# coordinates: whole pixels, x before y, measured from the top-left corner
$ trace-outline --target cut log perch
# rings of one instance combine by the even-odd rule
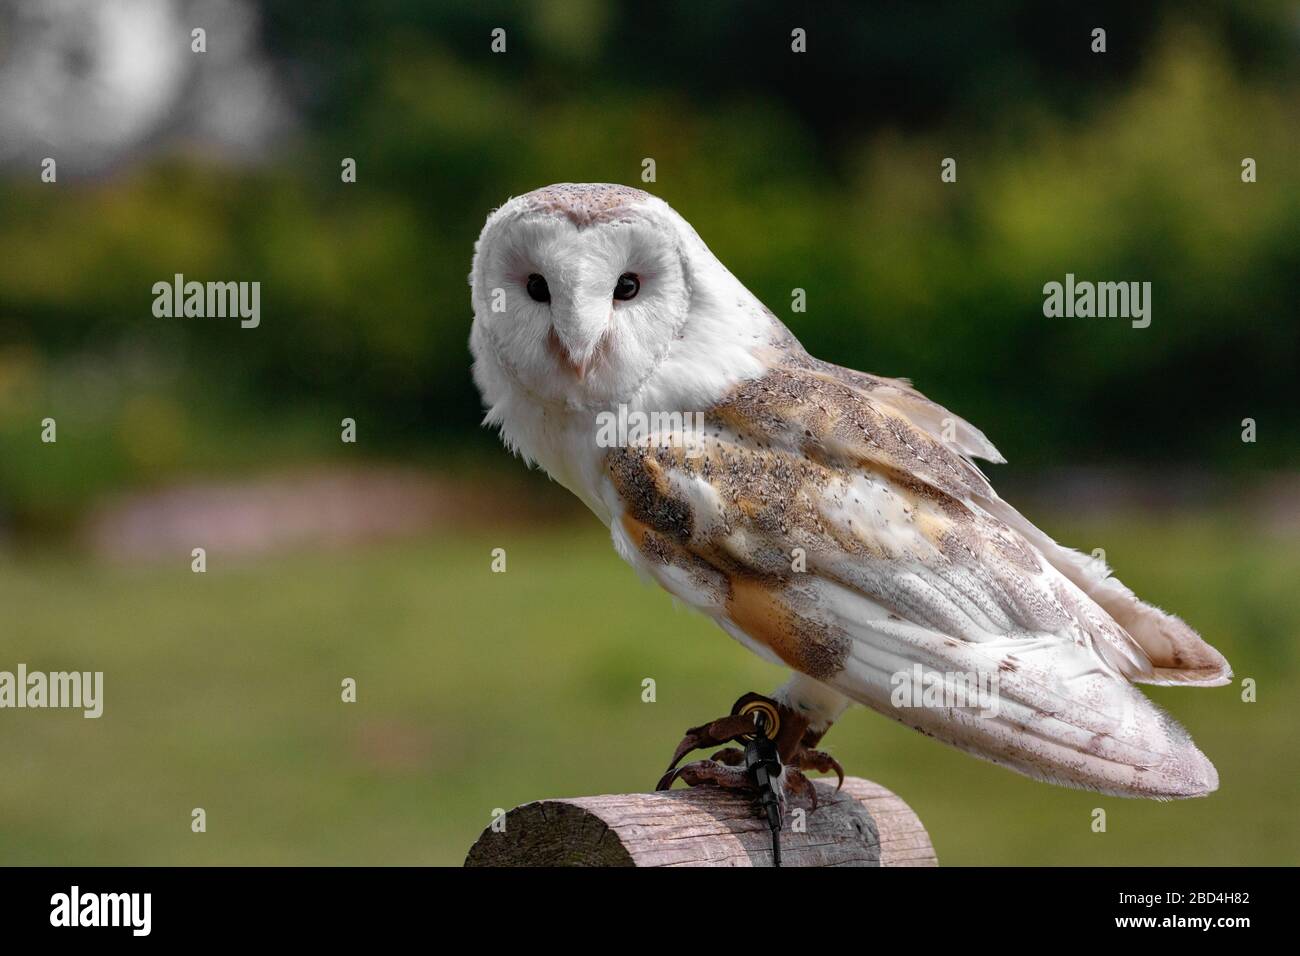
[[[517,807],[504,816],[504,829],[487,828],[469,851],[465,866],[772,866],[771,832],[747,795],[710,786],[664,792],[610,795],[536,801]],[[837,795],[833,782],[817,781],[819,808],[814,812],[787,811],[781,835],[782,866],[937,866],[937,860],[929,836],[915,813],[896,795],[871,781],[849,777]]]

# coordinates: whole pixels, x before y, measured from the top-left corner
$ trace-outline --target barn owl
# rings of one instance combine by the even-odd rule
[[[679,767],[686,752],[770,731],[780,748],[782,793],[812,790],[801,770],[842,771],[818,742],[848,705],[862,704],[945,743],[1040,780],[1118,795],[1165,799],[1206,795],[1219,785],[1216,770],[1181,726],[1143,695],[1133,683],[1217,686],[1232,676],[1227,661],[1180,619],[1138,599],[1101,562],[1056,543],[997,495],[973,460],[1004,461],[981,431],[920,394],[908,381],[854,371],[811,357],[788,329],[718,261],[688,222],[658,197],[618,184],[556,184],[512,199],[489,215],[475,248],[471,274],[473,374],[487,410],[485,419],[508,447],[570,490],[608,527],[616,553],[679,600],[709,617],[742,645],[793,673],[770,697],[747,693],[727,716],[687,731],[662,781],[746,786],[743,754],[734,747]],[[640,429],[608,428],[611,418],[652,423]]]

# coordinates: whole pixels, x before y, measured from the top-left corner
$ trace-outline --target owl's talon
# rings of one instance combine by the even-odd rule
[[[844,770],[838,761],[830,755],[822,751],[810,749],[801,749],[798,755],[797,766],[800,770],[814,770],[821,773],[835,772],[838,780],[836,789],[837,793],[842,787],[845,777]]]
[[[744,751],[738,748],[725,748],[712,754],[709,759],[728,766],[740,766],[744,764],[745,760]]]
[[[783,772],[773,780],[773,788],[783,815],[789,803],[806,802],[814,813],[819,805],[815,787],[803,771],[835,772],[838,778],[837,791],[843,782],[844,773],[840,764],[827,753],[812,748],[822,735],[807,733],[808,721],[802,714],[769,698],[750,693],[738,699],[731,715],[688,730],[676,750],[668,768],[655,788],[667,791],[678,778],[691,787],[710,784],[733,790],[746,790],[757,794],[759,789],[745,767],[746,755],[744,749],[729,746],[716,751],[708,758],[677,766],[681,759],[692,750],[727,743],[742,743],[755,733],[754,713],[756,709],[768,715],[775,714],[779,722],[774,740]]]
[[[713,785],[729,790],[743,791],[756,797],[761,792],[743,766],[729,765],[715,759],[709,758],[688,763],[670,772],[669,786],[678,778],[689,787]],[[809,812],[815,812],[820,804],[812,780],[795,767],[785,767],[781,777],[774,781],[773,790],[783,818],[787,815],[790,806],[807,806]],[[754,809],[756,816],[764,816],[763,808],[756,803]],[[729,750],[720,753],[731,755],[740,751]]]
[[[684,756],[694,750],[733,742],[754,731],[753,718],[743,715],[732,714],[700,726],[688,729],[675,751],[667,770],[656,789],[660,790],[668,789],[674,777],[673,770]]]
[[[781,784],[777,789],[779,797],[783,799],[783,803],[792,802],[791,797],[806,797],[810,805],[810,812],[815,812],[819,804],[815,786],[800,770],[793,767],[786,767],[782,777]]]
[[[706,784],[712,784],[726,789],[751,790],[755,788],[744,768],[727,766],[712,760],[700,760],[684,765],[674,773],[690,787]]]

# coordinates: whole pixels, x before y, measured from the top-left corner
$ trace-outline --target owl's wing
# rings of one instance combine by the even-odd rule
[[[805,354],[793,359],[798,366],[813,374],[833,379],[849,387],[876,405],[903,417],[913,426],[940,440],[950,449],[968,460],[978,458],[997,463],[1005,463],[1005,458],[980,430],[916,390],[907,379],[882,377],[838,366],[814,358]]]
[[[1112,573],[1104,561],[1057,544],[993,491],[981,473],[967,485],[964,505],[977,507],[1008,525],[1056,569],[1097,604],[1136,642],[1152,665],[1149,672],[1144,668],[1127,675],[1143,683],[1221,686],[1231,679],[1231,668],[1223,656],[1180,619],[1142,601]],[[861,397],[905,418],[916,429],[937,440],[949,457],[959,456],[973,467],[972,457],[1001,463],[1005,460],[983,433],[946,409],[923,396],[905,380],[881,378],[812,359],[803,361],[813,374],[827,376],[855,390]]]
[[[1127,682],[1163,678],[1147,651],[1076,579],[1093,580],[1050,549],[1069,555],[999,500],[969,457],[988,442],[971,427],[955,450],[905,412],[902,391],[886,400],[825,368],[783,367],[743,385],[707,413],[707,434],[695,445],[610,450],[608,498],[619,552],[675,595],[710,615],[746,645],[938,739],[1036,777],[1113,793],[1171,797],[1207,793],[1218,784],[1213,768],[1178,726]],[[985,692],[978,707],[966,706],[982,681]],[[1140,616],[1162,614],[1138,602]]]

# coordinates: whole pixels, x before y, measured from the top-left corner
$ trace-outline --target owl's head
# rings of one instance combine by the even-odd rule
[[[663,201],[638,189],[608,184],[555,184],[512,199],[489,217],[477,243],[470,279],[474,316],[471,344],[476,360],[476,379],[490,405],[497,399],[491,392],[508,387],[524,390],[532,400],[587,410],[630,399],[667,359],[688,320],[692,304],[692,263],[712,257],[687,223]]]

